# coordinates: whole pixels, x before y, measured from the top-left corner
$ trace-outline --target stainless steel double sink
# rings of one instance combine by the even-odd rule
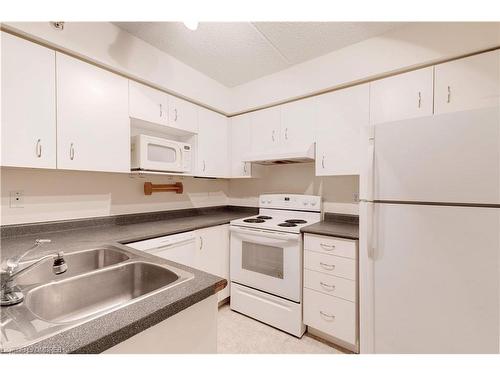
[[[121,246],[110,245],[98,248],[64,254],[69,271],[61,275],[53,275],[49,264],[40,264],[16,280],[25,295],[25,300],[20,304],[1,308],[1,350],[5,352],[21,348],[121,308],[153,294],[164,291],[192,278],[192,274],[169,265],[157,258],[141,252]],[[19,265],[24,268],[29,262]]]

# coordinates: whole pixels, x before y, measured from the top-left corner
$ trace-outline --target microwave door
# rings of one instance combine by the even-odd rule
[[[162,171],[169,171],[173,172],[182,170],[182,166],[180,159],[181,154],[180,149],[177,145],[173,145],[166,143],[155,142],[147,141],[145,147],[145,151],[143,169]]]

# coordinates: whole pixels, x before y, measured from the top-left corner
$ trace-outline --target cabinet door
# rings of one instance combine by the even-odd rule
[[[435,67],[435,114],[482,108],[494,106],[498,106],[499,84],[499,51],[493,51],[441,64]]]
[[[230,120],[230,130],[229,147],[231,151],[231,177],[251,177],[251,163],[244,162],[243,158],[250,153],[250,142],[249,142],[251,135],[251,113],[249,114],[245,114],[233,117]]]
[[[368,126],[369,120],[369,87],[367,84],[332,92],[318,97],[318,121],[316,143],[316,176],[337,175],[355,175],[360,173],[361,156],[361,131],[363,127]]]
[[[169,96],[165,93],[133,81],[129,80],[129,116],[137,119],[154,123],[167,125],[168,115],[168,100]]]
[[[63,54],[56,53],[57,97],[57,168],[68,169],[116,172],[130,172],[130,121],[128,117],[128,81],[122,77]]]
[[[196,105],[184,100],[171,96],[169,96],[169,117],[169,125],[175,128],[193,133],[198,133],[198,111]]]
[[[280,147],[283,152],[287,152],[302,151],[309,148],[314,141],[314,135],[316,126],[317,112],[317,98],[310,98],[289,103],[282,106],[281,119],[281,143]]]
[[[44,168],[56,168],[56,129],[55,52],[43,47],[3,32],[1,36],[2,59],[1,64],[1,114],[1,150],[1,165],[6,166]]]
[[[215,275],[224,278],[229,281],[229,234],[228,225],[221,225],[219,226],[211,227],[198,230],[195,231],[196,239],[196,248],[195,267],[201,270]],[[220,292],[218,297],[219,301],[229,296],[229,284],[225,289]]]
[[[280,138],[281,106],[270,108],[253,112],[251,118],[251,152],[257,154],[267,154],[276,150],[279,146]]]
[[[227,177],[229,173],[228,148],[228,121],[226,117],[215,112],[203,108],[199,108],[199,123],[198,144],[197,173],[199,176],[214,177]]]
[[[433,115],[433,67],[430,67],[418,70],[383,79],[370,83],[370,124],[374,124]]]

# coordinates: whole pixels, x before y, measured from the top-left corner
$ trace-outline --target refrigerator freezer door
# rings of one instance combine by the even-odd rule
[[[436,202],[480,204],[500,204],[500,136],[499,107],[453,113],[377,125],[375,129],[374,200]]]
[[[500,208],[450,207],[414,205],[376,204],[374,212],[375,251],[373,255],[374,339],[374,350],[378,353],[499,353],[499,248]]]

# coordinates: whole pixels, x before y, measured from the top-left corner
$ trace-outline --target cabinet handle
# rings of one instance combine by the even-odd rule
[[[285,128],[285,139],[288,140],[288,128]]]
[[[418,108],[421,108],[422,98],[421,92],[419,90],[418,95]]]
[[[275,139],[275,130],[273,130],[272,133],[272,140],[274,143]]]
[[[203,161],[203,172],[205,172],[206,168],[206,164],[204,159]]]
[[[321,162],[323,170],[325,167],[325,154],[323,154],[322,156],[322,160]]]
[[[41,139],[38,139],[36,145],[36,155],[39,159],[42,155],[42,150]]]
[[[447,86],[447,103],[450,103],[451,101],[451,87],[449,86]]]
[[[203,248],[203,237],[200,236],[200,248],[198,249],[202,250]]]
[[[159,104],[159,114],[161,118],[163,114],[162,108],[162,104]]]
[[[323,288],[331,291],[335,290],[335,285],[328,284],[321,281],[320,284]]]
[[[320,311],[320,315],[327,320],[334,320],[335,318],[335,316],[330,314],[325,313],[322,311]]]
[[[331,270],[335,269],[335,265],[331,264],[327,264],[322,262],[320,262],[320,264],[323,268],[327,270]]]
[[[70,155],[70,160],[74,160],[75,152],[74,148],[74,144],[72,142],[70,145],[70,150],[69,157]]]
[[[174,109],[174,121],[176,122],[178,118],[178,114],[177,109]]]
[[[320,243],[320,246],[326,250],[329,251],[331,251],[335,249],[335,245],[326,244],[324,243]]]
[[[247,171],[246,161],[245,163],[244,161],[243,170],[244,168],[244,173],[248,172]]]

